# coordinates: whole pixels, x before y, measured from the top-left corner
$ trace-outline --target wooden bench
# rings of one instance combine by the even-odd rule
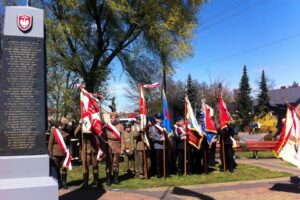
[[[253,151],[253,158],[259,159],[258,158],[258,151],[273,151],[277,143],[277,141],[247,141],[246,144],[248,151]]]

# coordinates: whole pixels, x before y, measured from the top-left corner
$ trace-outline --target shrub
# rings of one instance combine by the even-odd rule
[[[268,134],[264,136],[264,141],[272,141],[274,135],[272,133],[268,133]]]

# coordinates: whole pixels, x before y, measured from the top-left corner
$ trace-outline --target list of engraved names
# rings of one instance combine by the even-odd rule
[[[41,92],[37,88],[37,75],[39,58],[38,57],[41,51],[40,45],[38,41],[27,41],[7,40],[7,46],[3,49],[8,52],[8,56],[5,58],[8,64],[6,80],[7,86],[3,92],[7,99],[7,100],[4,104],[4,113],[3,113],[5,120],[4,129],[4,133],[7,137],[7,147],[12,150],[30,149],[34,147],[37,134],[38,120],[39,115],[38,110],[39,103],[37,99]]]

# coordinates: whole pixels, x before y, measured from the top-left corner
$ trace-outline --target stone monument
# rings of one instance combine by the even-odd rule
[[[31,7],[19,6],[7,6],[5,12],[3,38],[3,43],[2,64],[0,67],[0,199],[20,199],[24,200],[41,199],[45,200],[58,199],[58,188],[57,183],[53,178],[49,177],[49,157],[46,153],[46,125],[47,127],[46,84],[45,53],[44,28],[44,14],[43,10]]]

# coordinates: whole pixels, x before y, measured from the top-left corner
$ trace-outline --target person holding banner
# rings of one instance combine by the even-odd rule
[[[150,137],[152,138],[154,145],[155,154],[156,162],[156,168],[157,178],[161,178],[163,174],[163,170],[164,163],[162,162],[168,163],[164,160],[163,159],[163,147],[164,149],[163,143],[166,139],[167,136],[165,131],[162,126],[162,120],[163,118],[161,114],[159,113],[154,116],[155,120],[155,125],[151,126],[149,130]],[[168,173],[168,167],[166,167],[166,176]]]
[[[150,162],[149,151],[150,145],[148,141],[147,132],[148,131],[141,131],[140,128],[140,116],[138,116],[137,118],[136,116],[136,121],[133,127],[134,132],[132,133],[134,134],[133,136],[135,140],[135,150],[136,148],[135,155],[135,159],[136,165],[137,175],[140,179],[147,178],[145,172],[143,171],[147,170],[148,171],[149,170]],[[148,163],[145,163],[144,156],[144,147],[145,148],[146,162]],[[145,169],[145,164],[147,165],[147,169]],[[143,137],[142,139],[142,134],[144,134]],[[144,138],[144,142],[143,140]]]
[[[92,163],[93,173],[94,183],[98,188],[100,185],[98,178],[99,176],[98,164],[98,160],[101,160],[99,153],[100,147],[99,140],[96,134],[92,131],[88,132],[82,133],[82,145],[81,156],[82,162],[83,182],[83,188],[87,188],[88,187],[89,173],[89,167],[90,163]],[[82,129],[82,121],[80,121],[79,124],[75,130],[74,133],[75,136],[80,133],[81,133]]]
[[[174,138],[176,142],[176,148],[178,160],[178,175],[181,176],[184,174],[184,163],[185,161],[188,166],[189,164],[188,159],[184,160],[184,153],[186,153],[186,157],[189,153],[189,147],[190,146],[186,145],[186,152],[184,152],[184,144],[187,140],[188,139],[187,136],[188,136],[184,126],[185,122],[183,117],[180,116],[175,119],[174,131]],[[187,173],[190,174],[190,168],[191,167],[187,166]]]
[[[124,135],[124,129],[123,125],[119,122],[119,118],[117,113],[115,112],[111,112],[110,117],[110,123],[106,123],[104,127],[103,137],[105,138],[107,142],[106,149],[106,183],[109,187],[112,183],[115,184],[119,184],[118,178],[119,168],[119,162],[121,153],[125,153],[125,148],[124,144],[125,140]],[[111,179],[111,173],[113,173],[113,179]]]
[[[72,129],[69,124],[70,121],[66,118],[62,116],[60,123],[61,123],[60,128],[57,128],[53,127],[50,134],[48,145],[48,150],[50,157],[52,160],[57,173],[57,177],[59,186],[59,188],[63,187],[61,188],[67,189],[67,182],[66,184],[67,176],[67,168],[71,167],[71,159],[68,147],[66,146],[68,145],[70,141],[70,137],[69,136]]]

